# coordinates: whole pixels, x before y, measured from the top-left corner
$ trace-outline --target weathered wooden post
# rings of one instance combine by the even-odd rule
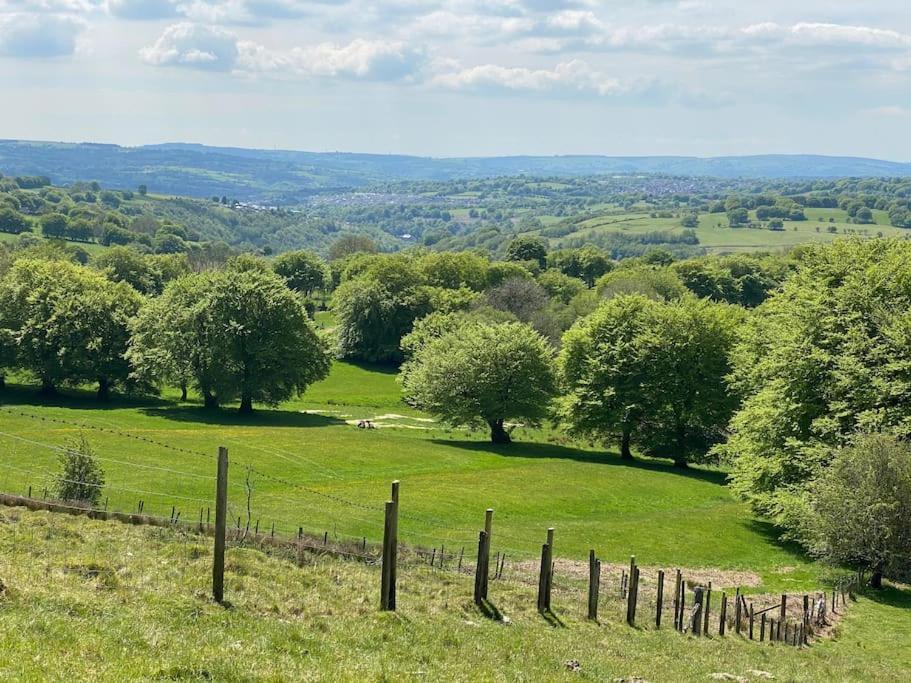
[[[547,542],[542,545],[541,568],[540,566],[538,597],[537,604],[539,612],[549,611],[551,608],[551,598],[550,594],[552,583],[553,559],[553,542],[554,530],[552,527],[547,529]]]
[[[589,578],[588,601],[588,619],[597,621],[599,594],[600,572],[600,562],[596,557],[595,550],[590,548],[589,559]]]
[[[631,556],[629,568],[629,586],[627,598],[627,612],[626,617],[627,623],[631,626],[635,624],[635,606],[637,589],[636,582],[636,575],[637,569],[635,556]]]
[[[674,617],[673,621],[675,630],[679,630],[680,592],[681,594],[681,572],[677,568],[675,578],[675,591],[673,603]]]
[[[727,603],[727,597],[726,592],[722,592],[722,596],[720,613],[719,624],[719,635],[724,637],[726,629]]]
[[[214,547],[213,574],[213,597],[216,602],[223,603],[224,599],[224,564],[226,536],[227,495],[228,475],[228,452],[226,447],[219,447],[218,454],[216,486],[216,517]]]
[[[764,611],[761,616],[760,627],[760,642],[764,642],[766,633],[766,623],[767,617]]]
[[[701,635],[703,619],[702,611],[704,599],[704,588],[698,585],[694,590],[694,599],[689,626],[689,629],[692,635],[697,636]]]
[[[749,606],[749,639],[752,640],[754,639],[754,607],[752,601]]]
[[[389,609],[395,612],[397,603],[397,564],[398,542],[398,527],[399,495],[400,481],[394,480],[391,484],[391,501],[393,505],[392,515],[391,538],[391,559],[389,589]]]
[[[394,515],[394,506],[392,501],[387,501],[384,506],[384,522],[383,545],[381,563],[381,600],[380,609],[383,611],[391,611],[390,589],[391,581],[391,567],[393,560],[391,549],[392,527],[392,519]]]
[[[488,548],[488,537],[486,531],[479,531],[478,553],[475,570],[474,599],[475,604],[480,607],[487,598],[486,587],[484,580],[485,568],[486,563],[485,554]]]
[[[709,581],[705,592],[703,610],[704,614],[702,634],[708,636],[709,634],[709,624],[710,608],[712,589],[712,582]]]
[[[664,580],[665,576],[664,570],[659,570],[657,584],[656,609],[656,628],[660,628],[662,615],[663,605]]]
[[[740,590],[738,586],[735,595],[735,632],[738,636],[741,632],[741,601]]]

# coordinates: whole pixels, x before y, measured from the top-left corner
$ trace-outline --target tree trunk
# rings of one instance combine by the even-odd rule
[[[183,402],[187,401],[187,384],[185,383],[180,384],[181,394],[180,400]]]
[[[681,420],[677,417],[676,424],[676,450],[674,460],[674,466],[680,468],[687,468],[688,466],[686,455],[686,439],[685,426]]]
[[[879,563],[873,568],[870,581],[870,587],[877,590],[882,588],[883,572],[883,567],[882,563]]]
[[[622,427],[620,450],[621,459],[632,460],[633,458],[630,445],[631,439],[631,425],[625,423]]]
[[[101,401],[108,401],[110,398],[110,383],[108,379],[104,378],[99,378],[98,382],[97,399]]]
[[[249,393],[244,393],[242,396],[239,409],[239,412],[245,414],[250,414],[253,412],[252,397]]]
[[[47,378],[42,378],[42,385],[40,390],[40,394],[45,397],[54,396],[57,394],[57,389],[53,381]]]
[[[208,391],[204,391],[203,394],[204,407],[207,409],[214,409],[218,408],[218,401],[217,397]]]
[[[490,427],[490,434],[491,442],[495,444],[507,444],[511,443],[511,439],[507,431],[505,430],[503,425],[504,421],[500,420],[487,421]]]

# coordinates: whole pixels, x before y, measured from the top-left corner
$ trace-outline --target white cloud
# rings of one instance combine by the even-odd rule
[[[143,60],[150,64],[158,66],[173,66],[212,71],[231,71],[234,67],[239,54],[237,37],[221,28],[183,22],[168,27],[153,45],[142,49],[140,53]]]
[[[531,69],[523,67],[506,67],[494,64],[485,64],[437,75],[429,82],[433,85],[447,89],[485,91],[494,90],[521,91],[537,93],[559,92],[566,93],[585,93],[603,96],[617,96],[630,92],[631,88],[616,78],[608,76],[594,69],[584,61],[572,60],[558,64],[552,69]]]
[[[875,115],[890,118],[904,118],[911,117],[911,108],[897,105],[886,105],[867,110],[871,113]]]
[[[282,77],[293,77],[390,81],[413,80],[428,62],[425,50],[399,41],[392,41],[356,39],[346,44],[324,43],[312,46],[296,47],[286,52],[276,52],[251,43],[242,44],[244,54],[239,66],[242,70],[271,74]]]
[[[23,58],[46,58],[67,56],[73,54],[76,48],[78,36],[85,30],[86,24],[81,20],[67,15],[12,13],[0,16],[0,56]]]

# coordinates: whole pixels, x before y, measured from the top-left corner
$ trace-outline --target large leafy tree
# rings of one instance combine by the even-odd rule
[[[143,298],[124,283],[112,283],[96,272],[64,261],[20,259],[5,276],[0,297],[0,330],[12,349],[16,365],[30,371],[40,379],[44,391],[51,394],[62,383],[97,382],[99,398],[106,398],[114,385],[128,383],[131,368],[124,356],[127,349],[130,322],[139,310]]]
[[[566,333],[558,363],[567,393],[562,404],[563,416],[574,432],[606,438],[619,438],[622,458],[632,458],[631,445],[635,443],[651,454],[672,459],[680,467],[703,455],[708,448],[721,440],[725,427],[737,403],[725,380],[730,370],[730,354],[740,316],[735,308],[689,297],[661,303],[640,295],[625,295],[610,299]]]
[[[885,433],[859,436],[853,444],[839,451],[830,464],[809,486],[805,507],[798,519],[797,538],[814,554],[835,563],[872,571],[871,586],[879,589],[884,574],[906,580],[911,574],[911,446]]]
[[[275,261],[273,267],[276,273],[285,280],[289,288],[308,296],[319,290],[324,288],[329,277],[326,265],[315,253],[305,250],[282,253]]]
[[[733,386],[747,398],[731,422],[731,437],[718,451],[732,463],[732,486],[761,512],[790,527],[792,523],[791,505],[802,499],[809,484],[829,462],[835,449],[847,444],[856,431],[891,431],[903,437],[911,435],[911,244],[892,240],[852,240],[811,248],[803,254],[798,271],[758,309],[744,329],[734,355]]]
[[[546,415],[549,402],[555,391],[555,379],[552,367],[552,351],[545,339],[526,325],[519,323],[473,323],[437,335],[429,334],[402,368],[401,379],[407,401],[453,424],[487,424],[492,443],[507,444],[511,440],[506,424],[508,420],[519,420],[534,423]]]
[[[341,357],[377,362],[401,361],[400,343],[403,336],[411,331],[414,321],[433,310],[432,293],[423,285],[424,279],[413,259],[400,256],[377,256],[352,264],[346,272],[347,279],[338,287],[333,296],[332,307],[338,321],[337,331],[338,352]]]
[[[240,398],[240,412],[252,412],[254,401],[274,405],[304,391],[308,385],[328,375],[330,361],[327,345],[308,317],[298,297],[288,289],[282,279],[267,270],[240,263],[237,267],[180,278],[166,288],[164,293],[138,320],[130,353],[139,373],[165,380],[173,378],[195,384],[208,406]]]
[[[738,328],[744,317],[742,309],[689,296],[653,307],[649,312],[646,329],[638,345],[645,366],[647,405],[637,439],[646,452],[658,456],[671,458],[678,467],[705,456],[709,448],[723,441],[727,424],[739,403],[739,397],[728,385],[726,379],[731,370],[731,354]]]
[[[641,343],[647,329],[649,314],[659,304],[643,296],[620,296],[604,302],[594,313],[578,322],[565,333],[558,361],[560,377],[566,393],[561,402],[561,414],[574,433],[619,440],[622,458],[632,459],[631,445],[633,434],[649,407],[646,387],[648,369],[642,354]]]
[[[513,239],[508,245],[506,249],[505,258],[508,261],[533,261],[538,263],[541,269],[546,268],[547,250],[547,244],[542,238],[530,236],[520,236]]]

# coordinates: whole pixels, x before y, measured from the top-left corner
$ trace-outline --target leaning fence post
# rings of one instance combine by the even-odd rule
[[[483,580],[485,572],[484,570],[486,563],[485,557],[488,547],[487,539],[488,539],[486,531],[479,531],[478,552],[475,573],[474,595],[473,598],[476,605],[481,606],[483,602],[487,597],[485,582]]]
[[[589,574],[588,597],[588,619],[595,621],[597,620],[598,602],[598,561],[596,557],[594,549],[590,549],[589,556]]]
[[[664,581],[665,575],[664,570],[659,570],[658,574],[657,585],[656,610],[656,628],[660,628],[662,615],[663,603]]]
[[[216,486],[216,516],[213,569],[213,597],[216,602],[222,603],[224,599],[224,567],[227,501],[228,469],[228,452],[226,447],[219,447],[218,454]]]

